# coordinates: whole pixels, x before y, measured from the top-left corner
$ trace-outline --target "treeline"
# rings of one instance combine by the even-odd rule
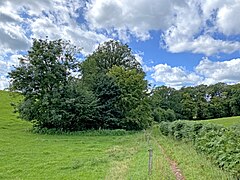
[[[154,120],[158,122],[165,121],[173,121],[177,119],[201,119],[216,118],[240,115],[240,85],[228,85],[221,83],[209,86],[203,85],[192,87],[184,87],[179,90],[164,86],[154,88],[151,92],[143,70],[140,63],[136,59],[128,45],[112,40],[99,45],[97,49],[83,60],[79,62],[80,50],[68,42],[60,40],[51,41],[47,39],[43,40],[39,39],[34,39],[33,44],[25,57],[20,59],[20,64],[12,70],[9,74],[11,81],[9,90],[21,92],[24,97],[20,103],[15,106],[21,118],[32,122],[36,128],[43,129],[53,129],[67,131],[74,131],[92,129],[116,129],[137,130],[146,128],[150,126]]]
[[[230,85],[223,83],[217,83],[217,84],[206,86],[208,85],[201,85],[193,87],[184,87],[178,90],[166,86],[156,87],[153,91],[151,98],[151,105],[155,121],[169,121],[178,119],[197,120],[226,117],[235,116],[240,115],[240,84]]]
[[[39,129],[47,129],[67,131],[76,131],[90,129],[116,129],[137,130],[149,127],[152,121],[151,115],[151,111],[148,100],[148,84],[145,79],[145,75],[140,64],[136,59],[131,50],[126,44],[111,40],[102,44],[81,63],[77,58],[79,55],[79,50],[68,42],[60,40],[51,41],[49,40],[34,39],[33,45],[26,56],[20,60],[20,65],[9,73],[11,80],[10,90],[15,91],[20,91],[24,97],[23,101],[18,104],[16,108],[21,118],[33,122],[35,127]]]

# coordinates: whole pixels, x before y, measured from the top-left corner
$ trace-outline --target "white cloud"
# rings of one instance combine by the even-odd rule
[[[215,35],[223,32],[226,36],[240,34],[239,25],[240,27],[240,19],[238,18],[240,6],[240,0],[184,0],[180,1],[158,0],[153,0],[150,2],[146,0],[133,0],[129,1],[125,0],[120,1],[116,0],[92,0],[87,4],[85,17],[92,29],[101,29],[106,30],[110,35],[112,32],[117,33],[118,38],[128,42],[132,34],[140,40],[146,40],[152,37],[150,33],[153,29],[162,32],[162,47],[171,52],[175,53],[188,51],[188,52],[204,54],[208,56],[220,53],[231,53],[240,49],[240,43],[237,41],[228,41]]]
[[[220,8],[217,17],[217,24],[219,28],[220,31],[227,35],[229,35],[240,34],[240,13],[240,2],[239,0],[235,0],[235,3],[229,5],[225,4],[221,9]]]
[[[1,56],[0,57],[0,90],[8,87],[9,83],[9,79],[7,78],[8,72],[10,72],[12,70],[13,66],[17,66],[19,63],[18,57],[19,58],[23,56],[18,54],[17,54],[15,55],[11,55],[10,57],[5,55]]]
[[[207,84],[213,84],[219,82],[231,83],[235,83],[240,82],[240,58],[227,61],[219,62],[214,62],[208,59],[209,58],[204,58],[206,59],[201,60],[199,64],[197,65],[195,69],[197,73],[198,73],[205,78],[204,79],[202,83]]]
[[[2,90],[8,87],[9,85],[8,79],[4,76],[0,76],[0,90]]]
[[[189,52],[197,53],[201,53],[206,55],[209,56],[213,54],[223,53],[227,53],[229,54],[234,52],[240,50],[240,42],[227,41],[219,40],[215,39],[208,35],[203,35],[193,40],[186,39],[182,39],[178,37],[176,37],[170,30],[169,34],[165,34],[164,36],[164,40],[169,51],[175,53],[184,52],[188,51]]]
[[[154,71],[151,75],[152,78],[157,82],[161,82],[168,86],[174,87],[178,87],[176,88],[186,85],[192,85],[197,84],[200,80],[201,82],[201,77],[197,75],[193,72],[188,72],[182,67],[172,67],[166,64],[159,64],[153,67]]]
[[[84,8],[85,3],[81,0],[70,0],[72,1],[64,0],[60,1],[58,0],[48,1],[50,0],[42,1],[34,1],[28,0],[24,1],[16,0],[15,2],[11,1],[6,1],[0,4],[0,42],[1,40],[0,48],[1,52],[5,53],[8,52],[16,52],[19,50],[27,50],[30,46],[31,38],[44,38],[47,36],[51,39],[60,39],[70,40],[74,44],[78,46],[83,48],[83,53],[86,55],[93,51],[97,44],[107,40],[108,38],[104,35],[88,29],[85,25],[79,24],[77,20],[82,14],[78,14],[78,10]]]
[[[168,86],[174,87],[177,88],[184,86],[191,85],[197,85],[204,84],[208,85],[213,84],[220,82],[223,82],[228,84],[232,84],[239,83],[240,81],[240,58],[236,59],[233,59],[221,62],[216,62],[212,61],[207,58],[203,58],[200,62],[195,68],[193,72],[189,72],[182,67],[172,67],[166,64],[159,64],[153,67],[153,72],[150,76],[158,83],[162,83]]]
[[[116,0],[91,0],[87,5],[86,12],[85,16],[88,21],[93,29],[105,29],[109,30],[113,29],[117,31],[120,36],[123,31],[126,31],[140,39],[145,40],[150,38],[149,30],[153,30],[166,29],[171,25],[173,16],[174,14],[173,10],[174,6],[182,6],[184,3],[184,1],[180,1],[174,0],[175,1],[161,0],[152,0],[151,2],[144,0],[130,0],[132,1],[124,0],[120,1]]]

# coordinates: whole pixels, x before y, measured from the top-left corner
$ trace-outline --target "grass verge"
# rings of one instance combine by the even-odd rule
[[[178,141],[171,138],[172,137],[168,137],[161,135],[161,134],[157,128],[154,131],[154,135],[158,142],[165,149],[165,153],[173,160],[177,162],[178,165],[186,179],[191,180],[195,180],[216,179],[229,180],[234,179],[231,175],[231,174],[223,171],[217,167],[212,164],[209,159],[207,159],[204,155],[200,154],[198,154],[194,148],[191,143],[187,143],[182,141]]]

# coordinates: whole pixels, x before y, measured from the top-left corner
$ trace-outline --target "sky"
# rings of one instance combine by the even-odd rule
[[[69,40],[75,45],[83,48],[82,53],[85,56],[93,52],[99,43],[114,39],[128,44],[136,58],[142,65],[146,74],[146,78],[153,86],[165,85],[179,89],[184,86],[194,86],[202,84],[210,85],[219,82],[224,82],[230,84],[240,83],[240,0],[130,0],[31,0],[0,0],[0,90],[9,86],[9,80],[6,75],[13,69],[13,65],[17,66],[19,57],[26,54],[31,46],[33,38],[45,38],[47,35],[49,40],[60,39]]]

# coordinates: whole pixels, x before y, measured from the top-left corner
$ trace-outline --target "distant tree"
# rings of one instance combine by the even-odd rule
[[[228,85],[224,83],[216,83],[218,84],[210,85],[208,88],[208,93],[210,98],[209,102],[210,106],[210,112],[212,117],[214,118],[218,118],[223,117],[230,116],[231,112],[229,105],[229,102],[231,98],[230,95],[230,90]]]
[[[182,116],[181,117],[182,104],[180,103],[181,101],[181,96],[180,92],[173,88],[165,86],[159,86],[161,87],[157,87],[154,89],[150,98],[150,102],[152,110],[154,111],[159,108],[163,109],[166,111],[169,109],[173,110],[175,114],[176,118],[180,119]]]
[[[229,86],[229,99],[228,103],[229,101],[230,114],[233,116],[239,116],[240,114],[240,84],[235,84],[237,85],[233,85]]]
[[[171,122],[176,120],[176,116],[174,111],[171,109],[169,109],[165,110],[159,107],[153,110],[153,115],[154,121],[159,122],[166,121],[164,122],[168,121]]]
[[[26,57],[20,60],[20,65],[10,72],[9,76],[11,79],[11,84],[10,89],[13,91],[19,91],[23,94],[24,99],[17,108],[22,118],[30,121],[34,120],[36,126],[42,128],[55,128],[65,130],[77,130],[95,127],[95,111],[97,108],[97,101],[95,96],[81,85],[80,81],[71,76],[71,71],[76,71],[79,65],[78,61],[75,58],[75,54],[78,52],[76,48],[69,43],[61,40],[50,41],[48,40],[34,39],[33,44]]]

